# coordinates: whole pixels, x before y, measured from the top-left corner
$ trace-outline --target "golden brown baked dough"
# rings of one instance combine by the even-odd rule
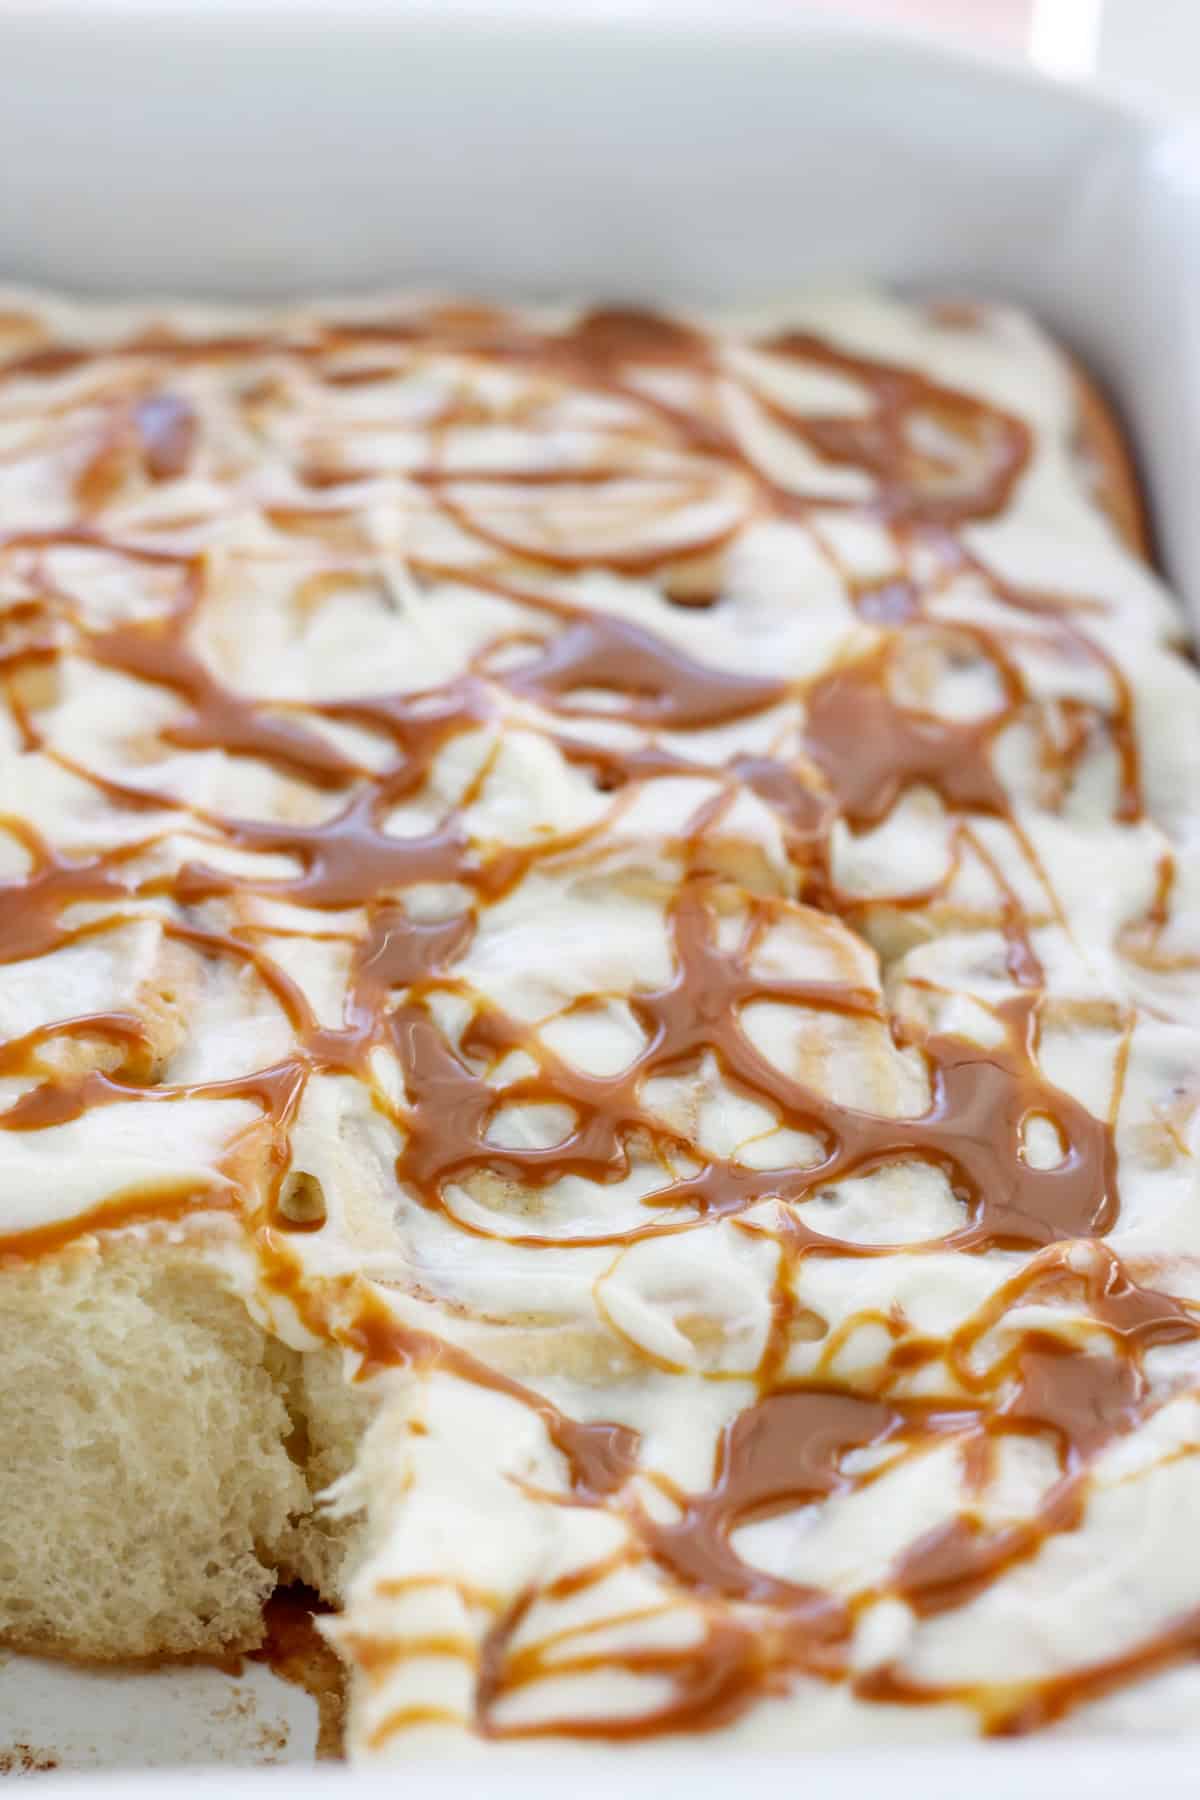
[[[1131,444],[1113,405],[1100,384],[1086,369],[1076,364],[1079,451],[1088,470],[1091,490],[1127,546],[1148,562],[1153,559],[1148,506],[1141,488]]]

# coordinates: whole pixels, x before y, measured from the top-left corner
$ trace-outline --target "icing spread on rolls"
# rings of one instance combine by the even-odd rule
[[[1195,1225],[1198,701],[1170,601],[1094,500],[1077,451],[1071,369],[1026,321],[997,309],[960,315],[856,295],[718,323],[625,310],[540,313],[416,301],[238,317],[78,308],[11,297],[0,364],[0,1233],[7,1258],[42,1256],[87,1231],[192,1232],[275,1331],[300,1346],[331,1339],[384,1400],[344,1499],[368,1504],[372,1550],[331,1633],[360,1677],[353,1747],[382,1756],[425,1742],[668,1738],[684,1730],[813,1743],[1085,1722],[1170,1723],[1192,1695],[1198,1624],[1200,1233]]]

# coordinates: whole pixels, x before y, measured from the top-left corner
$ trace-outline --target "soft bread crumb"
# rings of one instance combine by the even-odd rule
[[[201,1252],[183,1247],[117,1239],[77,1243],[62,1255],[4,1270],[0,1295],[0,1639],[20,1649],[92,1661],[227,1652],[255,1647],[263,1639],[262,1607],[280,1579],[302,1578],[334,1602],[354,1525],[315,1517],[314,1496],[347,1468],[363,1423],[364,1402],[345,1387],[332,1350],[302,1355],[267,1337]]]

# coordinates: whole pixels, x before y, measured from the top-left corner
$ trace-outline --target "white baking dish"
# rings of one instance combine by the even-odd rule
[[[0,278],[91,291],[256,294],[423,284],[513,295],[573,294],[624,299],[777,297],[801,284],[865,274],[939,292],[965,289],[1022,299],[1047,319],[1110,384],[1136,438],[1168,572],[1200,610],[1200,520],[1192,490],[1200,459],[1200,148],[1181,130],[1137,116],[1116,101],[900,42],[797,27],[783,33],[728,23],[569,22],[508,7],[503,18],[347,1],[329,8],[189,0],[33,0],[0,13]],[[242,1759],[305,1758],[312,1735],[306,1700],[257,1671],[238,1687],[214,1670],[90,1678],[13,1659],[0,1670],[0,1769],[11,1745],[70,1764],[204,1760],[222,1747]],[[1146,1748],[1059,1743],[806,1760],[801,1779],[809,1793],[950,1794],[1115,1795],[1146,1774]],[[750,1781],[765,1796],[793,1791],[796,1763],[728,1761],[693,1741],[612,1757],[546,1751],[481,1778],[486,1763],[435,1774],[439,1794],[601,1794],[618,1778],[625,1800],[670,1792],[706,1797]],[[301,1777],[287,1773],[288,1800],[329,1792],[392,1793],[395,1777]],[[277,1792],[268,1775],[171,1781],[177,1799]],[[1191,1751],[1157,1742],[1152,1751],[1157,1794],[1191,1792]]]

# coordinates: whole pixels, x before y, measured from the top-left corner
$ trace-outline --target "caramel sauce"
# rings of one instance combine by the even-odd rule
[[[589,707],[570,702],[577,689],[599,689],[620,695],[620,715],[634,722],[682,730],[721,725],[771,706],[786,694],[785,684],[715,670],[698,662],[676,646],[668,646],[636,623],[592,612],[562,632],[543,655],[507,677],[509,687],[544,704],[566,701],[573,712],[587,713]]]
[[[0,818],[0,827],[27,849],[33,867],[23,880],[0,883],[0,963],[37,958],[69,942],[87,928],[71,928],[62,922],[61,913],[73,904],[128,897],[132,885],[120,866],[131,858],[133,851],[80,860],[60,858],[22,821]]]
[[[900,1416],[885,1404],[850,1392],[782,1388],[766,1394],[738,1417],[721,1442],[714,1486],[703,1496],[688,1498],[678,1521],[667,1524],[646,1522],[643,1529],[654,1556],[678,1580],[699,1591],[747,1601],[786,1602],[789,1611],[815,1612],[824,1629],[834,1620],[845,1637],[849,1619],[828,1597],[769,1575],[746,1563],[731,1546],[730,1535],[740,1527],[829,1495],[843,1485],[837,1465],[846,1452],[882,1443],[896,1430]]]
[[[30,1261],[56,1252],[80,1238],[93,1233],[107,1232],[136,1225],[180,1218],[188,1214],[236,1209],[239,1199],[231,1190],[208,1184],[160,1182],[114,1194],[84,1212],[43,1227],[0,1236],[0,1263]]]
[[[340,1658],[319,1632],[315,1619],[329,1610],[313,1591],[298,1584],[278,1589],[267,1602],[264,1611],[264,1639],[260,1648],[250,1653],[252,1660],[266,1663],[276,1676],[309,1693],[316,1702],[318,1715],[317,1760],[335,1760],[341,1758],[345,1704],[346,1672]]]
[[[924,783],[934,788],[949,809],[1004,816],[1009,810],[1007,797],[988,754],[998,721],[965,724],[901,707],[888,696],[885,685],[886,653],[829,674],[814,685],[807,696],[805,744],[824,774],[842,815],[856,829],[880,824],[909,785]]]
[[[229,754],[258,757],[321,787],[344,786],[358,771],[315,732],[244,699],[220,683],[184,642],[177,626],[163,630],[141,625],[120,627],[94,638],[88,649],[93,661],[141,680],[170,687],[189,703],[190,714],[164,729],[165,741],[187,748],[219,748]]]
[[[498,715],[502,694],[544,710],[551,741],[606,792],[672,773],[716,775],[724,785],[711,817],[742,787],[773,810],[805,897],[842,911],[827,855],[832,826],[877,827],[911,786],[930,787],[950,814],[1004,819],[1023,842],[993,756],[998,734],[1031,707],[1025,684],[993,633],[971,634],[1004,690],[999,712],[962,722],[897,702],[888,680],[898,634],[920,631],[936,584],[965,570],[999,602],[1045,620],[1111,678],[1109,713],[1064,710],[1065,740],[1044,761],[1064,792],[1096,737],[1107,737],[1121,769],[1114,819],[1137,820],[1143,804],[1131,699],[1125,678],[1064,601],[1003,585],[954,535],[959,526],[1004,512],[1033,450],[1027,427],[1000,409],[909,371],[791,332],[755,348],[853,382],[867,407],[810,418],[743,381],[765,415],[823,463],[871,478],[864,513],[893,533],[902,563],[918,547],[940,562],[938,576],[843,584],[878,645],[807,684],[715,668],[641,625],[537,589],[531,578],[598,566],[642,576],[713,558],[753,513],[801,521],[830,498],[784,488],[758,464],[731,421],[721,351],[705,333],[646,311],[596,310],[560,331],[537,331],[488,308],[439,308],[388,324],[311,326],[289,338],[145,334],[109,353],[48,345],[0,366],[0,379],[53,380],[105,354],[143,374],[286,355],[335,391],[391,377],[407,357],[435,351],[597,395],[634,419],[642,450],[688,460],[680,499],[732,494],[741,517],[667,546],[518,542],[482,519],[473,488],[619,484],[644,468],[618,430],[603,465],[583,471],[525,465],[460,476],[437,455],[410,478],[485,561],[413,570],[497,593],[541,618],[548,635],[490,643],[468,673],[427,694],[376,694],[320,704],[261,702],[222,683],[190,638],[207,577],[202,557],[106,535],[95,521],[135,457],[151,483],[185,477],[203,448],[201,419],[168,381],[119,414],[78,478],[71,526],[4,533],[4,546],[82,545],[179,570],[183,595],[166,617],[76,633],[75,654],[173,693],[185,710],[159,734],[166,745],[254,759],[337,799],[322,823],[266,822],[189,809],[214,843],[294,861],[297,874],[261,878],[193,861],[169,876],[141,872],[154,836],[98,855],[61,854],[16,817],[0,822],[30,859],[25,877],[0,883],[0,962],[38,958],[113,922],[73,923],[72,906],[169,902],[168,936],[263,980],[290,1020],[294,1046],[278,1064],[231,1081],[184,1085],[151,1076],[141,1021],[125,1012],[73,1019],[0,1045],[0,1074],[41,1077],[52,1038],[100,1040],[110,1066],[31,1086],[0,1115],[0,1130],[34,1133],[123,1100],[242,1097],[260,1108],[263,1130],[235,1148],[224,1188],[119,1194],[76,1219],[0,1239],[0,1259],[48,1254],[81,1234],[223,1205],[240,1209],[255,1237],[266,1286],[290,1297],[311,1329],[357,1353],[361,1380],[396,1367],[440,1370],[533,1410],[566,1467],[570,1505],[615,1508],[670,1589],[703,1612],[702,1640],[683,1649],[556,1653],[516,1639],[539,1594],[496,1608],[478,1660],[474,1726],[485,1735],[637,1736],[718,1729],[802,1675],[852,1682],[861,1696],[917,1704],[964,1698],[992,1731],[1026,1731],[1198,1648],[1200,1629],[1191,1616],[1135,1652],[1029,1688],[1004,1706],[988,1690],[923,1690],[893,1667],[854,1677],[848,1661],[856,1607],[826,1590],[765,1573],[738,1552],[740,1528],[870,1483],[854,1452],[912,1455],[934,1440],[954,1443],[972,1484],[985,1484],[992,1446],[1014,1433],[1052,1442],[1061,1472],[1033,1518],[991,1531],[965,1511],[904,1550],[887,1584],[922,1616],[960,1605],[1083,1517],[1094,1456],[1146,1415],[1145,1351],[1200,1335],[1186,1307],[1136,1284],[1101,1239],[1121,1213],[1112,1127],[1044,1078],[1036,1054],[1042,969],[1011,882],[993,861],[1015,998],[994,1009],[1002,1040],[988,1047],[944,1033],[917,1041],[931,1099],[916,1116],[888,1116],[842,1103],[774,1065],[753,1044],[740,1015],[756,1001],[885,1025],[883,1001],[867,986],[764,977],[753,959],[781,903],[742,893],[743,933],[732,949],[718,942],[717,917],[731,896],[695,859],[668,909],[673,972],[664,987],[627,996],[645,1044],[616,1076],[583,1075],[497,1009],[478,1002],[456,1048],[430,1009],[475,931],[474,913],[421,923],[404,910],[406,887],[451,882],[486,903],[563,840],[518,854],[474,847],[453,808],[424,834],[400,838],[384,829],[389,810],[422,789],[442,748]],[[721,1436],[709,1488],[694,1495],[660,1487],[673,1515],[653,1513],[637,1490],[642,1445],[627,1425],[570,1418],[541,1394],[437,1336],[408,1328],[365,1282],[328,1296],[304,1277],[289,1235],[323,1223],[288,1219],[277,1200],[290,1160],[289,1128],[313,1071],[353,1073],[407,1134],[396,1181],[447,1218],[446,1187],[486,1171],[538,1191],[569,1174],[612,1183],[629,1171],[632,1144],[649,1145],[665,1170],[695,1148],[644,1103],[651,1077],[692,1073],[711,1056],[729,1085],[820,1146],[813,1163],[762,1171],[716,1155],[650,1193],[639,1225],[570,1241],[621,1246],[776,1202],[781,1273],[756,1396]],[[947,1345],[922,1345],[889,1320],[894,1344],[876,1390],[785,1382],[796,1268],[805,1257],[883,1256],[896,1246],[850,1243],[816,1230],[805,1202],[842,1179],[914,1160],[942,1174],[963,1216],[936,1248],[1036,1253]],[[341,1025],[319,1026],[298,987],[241,930],[212,924],[208,903],[259,897],[329,912],[362,912]],[[502,1699],[543,1678],[610,1668],[665,1679],[670,1698],[647,1714],[515,1726],[496,1717]],[[787,702],[803,713],[801,752],[732,755],[719,769],[652,741],[619,747],[553,729],[553,721],[611,718],[649,731],[704,732]],[[1040,1292],[1079,1295],[1111,1354],[1029,1331],[981,1377],[970,1354],[1009,1306]],[[514,1049],[531,1056],[535,1071],[503,1089],[503,1102],[565,1103],[575,1121],[560,1144],[500,1149],[488,1135],[502,1098],[480,1070]],[[313,510],[290,509],[293,528],[337,533],[339,488],[362,471],[305,465]],[[957,1385],[939,1402],[897,1397],[885,1385],[937,1353]],[[382,771],[358,766],[328,735],[339,721],[377,734],[394,753]],[[137,810],[180,803],[91,773],[58,757],[117,806]],[[1027,1161],[1023,1133],[1035,1115],[1052,1119],[1065,1149],[1054,1168]],[[405,1081],[402,1107],[379,1092],[369,1058],[381,1045],[394,1052]],[[280,1614],[268,1615],[269,1654],[296,1670],[307,1650]],[[3,666],[60,654],[40,615]],[[1164,929],[1173,865],[1166,864],[1144,927],[1153,944]],[[458,1715],[418,1706],[384,1721],[376,1736]],[[646,376],[668,371],[692,397],[667,400]],[[433,430],[435,452],[467,403],[451,401]],[[39,747],[35,718],[9,701],[28,749]],[[716,590],[683,586],[687,604],[721,604]],[[340,367],[348,349],[370,351],[370,366]],[[508,1242],[551,1246],[558,1239],[531,1231]],[[579,1590],[612,1568],[569,1577]]]
[[[768,408],[827,462],[857,467],[874,476],[878,490],[877,506],[891,518],[947,526],[994,515],[1004,509],[1033,449],[1027,427],[1017,418],[912,371],[836,350],[809,333],[788,332],[767,341],[766,349],[846,377],[869,390],[875,405],[866,417],[802,417],[772,401]],[[916,428],[922,424],[936,427],[941,443],[937,452],[921,449]],[[968,466],[957,471],[951,458],[952,445]]]
[[[1110,1130],[1078,1102],[1046,1083],[1037,1071],[1031,1042],[1032,1012],[1024,1000],[1005,1009],[1008,1044],[986,1050],[953,1037],[933,1037],[921,1047],[929,1069],[932,1105],[916,1118],[889,1118],[842,1104],[788,1076],[760,1054],[739,1025],[738,1011],[752,999],[872,1016],[874,998],[845,984],[768,980],[747,969],[748,944],[732,954],[717,949],[705,886],[681,888],[670,918],[677,973],[668,989],[630,996],[630,1005],[649,1038],[630,1068],[613,1077],[584,1076],[493,1011],[479,1011],[462,1039],[465,1053],[521,1047],[539,1063],[538,1072],[505,1088],[506,1102],[557,1100],[569,1103],[578,1122],[565,1140],[548,1148],[502,1149],[487,1142],[487,1126],[498,1105],[496,1090],[455,1055],[417,1001],[409,1000],[389,1016],[389,1031],[410,1093],[409,1138],[397,1175],[429,1204],[438,1206],[445,1183],[474,1169],[497,1168],[534,1187],[570,1172],[603,1181],[627,1173],[626,1139],[636,1130],[670,1150],[676,1139],[641,1103],[638,1091],[649,1076],[695,1068],[706,1052],[714,1053],[730,1085],[769,1104],[784,1124],[820,1137],[826,1152],[811,1166],[758,1171],[713,1157],[702,1175],[682,1178],[647,1198],[653,1208],[688,1206],[705,1216],[729,1216],[773,1195],[798,1206],[792,1227],[822,1248],[856,1249],[807,1230],[800,1201],[834,1181],[906,1160],[919,1160],[941,1170],[968,1211],[963,1227],[947,1241],[957,1247],[1030,1246],[1107,1232],[1117,1217],[1116,1160]],[[1067,1149],[1059,1165],[1045,1170],[1025,1160],[1022,1147],[1025,1122],[1039,1113],[1053,1116]],[[650,1223],[634,1230],[572,1239],[577,1244],[620,1243],[681,1228],[677,1223]],[[553,1242],[534,1233],[508,1239],[532,1244]]]
[[[293,1299],[306,1323],[323,1335],[331,1335],[360,1357],[358,1380],[398,1367],[441,1371],[511,1399],[533,1410],[542,1420],[550,1440],[567,1464],[572,1491],[583,1501],[602,1501],[621,1489],[637,1467],[638,1435],[627,1427],[602,1421],[587,1423],[570,1418],[540,1394],[449,1341],[401,1323],[376,1291],[350,1282],[350,1311],[345,1318],[346,1295],[337,1293],[330,1305],[307,1291],[297,1263],[283,1242],[273,1236],[264,1244],[267,1285]]]

